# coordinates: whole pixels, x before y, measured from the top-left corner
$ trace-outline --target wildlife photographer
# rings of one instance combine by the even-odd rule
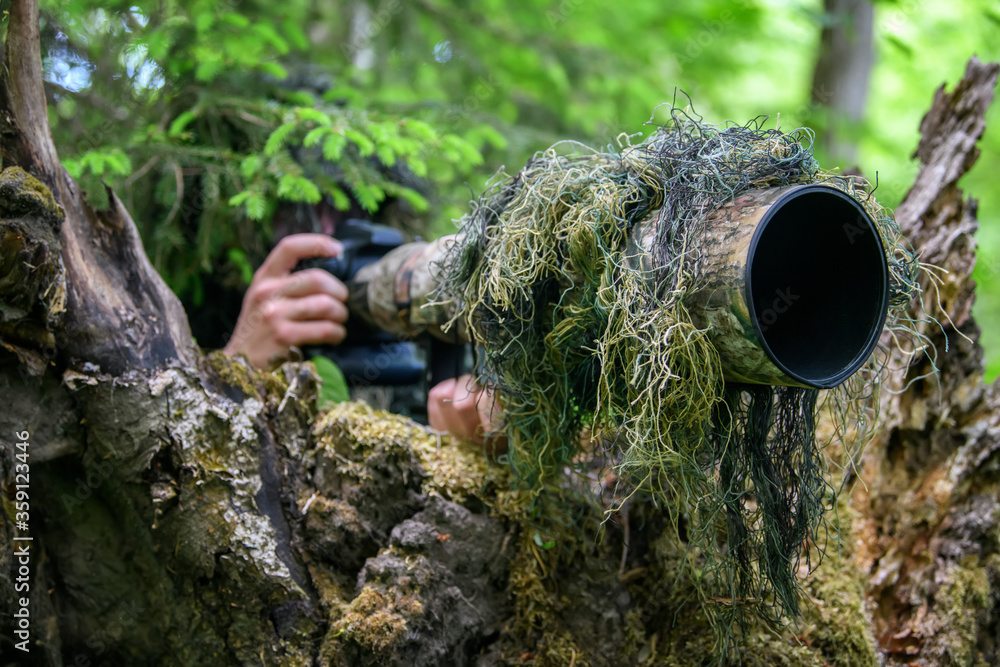
[[[335,230],[334,212],[326,202],[320,202],[315,210],[318,227],[325,233],[292,233],[281,238],[255,273],[243,299],[240,313],[233,334],[223,350],[230,357],[241,353],[257,368],[267,367],[272,361],[288,355],[292,347],[311,345],[338,345],[344,341],[346,333],[348,289],[340,279],[320,267],[295,271],[296,266],[304,259],[339,257],[343,251],[342,243],[329,235]],[[493,432],[493,394],[480,386],[470,374],[437,383],[429,390],[427,401],[428,422],[431,428],[483,444],[486,434]]]

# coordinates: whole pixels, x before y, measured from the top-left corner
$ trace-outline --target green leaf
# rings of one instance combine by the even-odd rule
[[[347,139],[344,135],[336,133],[332,133],[324,140],[323,147],[323,154],[325,159],[331,162],[338,162],[342,157],[344,148],[346,147]]]
[[[269,22],[258,22],[253,25],[253,31],[256,35],[272,45],[279,54],[284,55],[288,53],[289,49],[289,44],[274,28]]]
[[[284,35],[294,48],[300,50],[305,50],[309,48],[309,40],[302,28],[295,22],[291,20],[286,20],[281,24]]]
[[[506,137],[505,137],[493,127],[484,124],[479,126],[477,129],[478,133],[490,144],[495,148],[500,149],[506,148],[508,144]]]
[[[90,152],[83,156],[83,163],[90,172],[98,176],[102,174],[104,170],[105,158],[101,153]]]
[[[360,205],[369,213],[374,213],[378,208],[379,203],[385,199],[385,192],[379,187],[372,183],[352,182],[350,187]]]
[[[362,106],[365,99],[361,92],[355,88],[350,86],[335,86],[323,94],[323,100],[328,102],[343,103],[352,106]]]
[[[411,204],[416,212],[426,212],[429,208],[429,203],[426,198],[416,191],[409,188],[400,188],[396,194]]]
[[[218,57],[212,57],[201,60],[195,68],[195,78],[200,82],[207,82],[213,79],[223,70],[224,64],[223,60]]]
[[[323,409],[334,404],[351,400],[346,381],[342,372],[329,358],[322,356],[315,356],[310,361],[314,364],[317,374],[320,378],[321,384],[318,399],[318,408]]]
[[[193,109],[189,109],[178,115],[170,125],[167,135],[173,137],[178,137],[192,121],[196,118],[197,114]]]
[[[80,179],[83,173],[84,169],[81,159],[63,158],[61,160],[62,164],[71,177],[76,180]]]
[[[112,174],[122,176],[129,175],[132,171],[131,159],[119,149],[116,149],[107,155],[107,164]]]
[[[295,91],[284,91],[280,94],[291,104],[299,106],[311,106],[316,104],[317,100],[316,96],[312,93],[306,90],[297,90]]]
[[[221,20],[226,23],[242,29],[248,28],[251,24],[250,19],[242,14],[234,12],[227,12],[221,16]]]
[[[254,220],[262,220],[265,216],[267,208],[267,200],[263,195],[257,192],[252,192],[246,203],[247,216]]]
[[[295,112],[300,121],[311,121],[321,126],[328,127],[332,125],[332,120],[328,114],[318,109],[303,107],[297,107]]]
[[[235,265],[239,271],[244,284],[249,285],[253,278],[254,270],[246,254],[242,249],[236,248],[230,248],[227,253],[227,257],[231,263]]]
[[[333,186],[329,188],[328,193],[333,199],[334,206],[337,210],[344,211],[350,209],[351,205],[350,198],[339,187]]]
[[[229,198],[228,203],[231,206],[236,207],[241,205],[248,200],[251,195],[251,190],[244,190]]]
[[[437,132],[427,123],[413,119],[406,119],[400,123],[411,133],[419,139],[429,143],[436,141],[439,138]]]
[[[539,532],[535,532],[533,535],[533,540],[535,544],[539,547],[547,550],[552,548],[556,545],[554,540],[545,541],[544,542]]]
[[[289,174],[285,174],[279,180],[277,196],[292,201],[301,201],[312,204],[318,203],[322,198],[321,194],[317,186],[311,181],[303,177]]]
[[[302,142],[304,147],[312,147],[319,143],[323,138],[327,134],[331,131],[328,127],[317,127],[307,133]]]
[[[240,166],[240,172],[244,179],[249,179],[258,173],[261,169],[263,161],[259,155],[254,154],[246,156]]]
[[[359,152],[362,157],[370,156],[374,151],[375,147],[374,143],[366,136],[359,131],[352,129],[347,129],[343,132],[345,136],[357,145]]]
[[[886,36],[886,41],[895,47],[908,59],[912,59],[915,52],[914,48],[905,40],[897,35],[890,34]]]
[[[389,141],[393,134],[390,130],[389,124],[381,123],[371,123],[366,128],[367,132],[376,143],[383,143]]]
[[[415,175],[422,178],[427,176],[428,171],[427,166],[425,161],[416,157],[412,157],[407,162],[408,167],[413,173]]]
[[[282,66],[273,62],[261,62],[258,66],[262,71],[279,80],[285,80],[288,76],[288,71]]]
[[[267,200],[261,192],[253,190],[246,190],[231,197],[228,201],[229,205],[233,207],[244,205],[248,217],[254,220],[262,220],[265,216],[267,209]]]
[[[173,37],[170,31],[165,30],[153,31],[145,37],[145,42],[147,49],[147,56],[155,60],[161,60],[165,59],[173,42]]]
[[[202,13],[195,17],[194,25],[197,32],[204,32],[210,28],[214,22],[214,17],[208,13]]]
[[[265,144],[263,152],[269,156],[274,156],[285,144],[289,135],[296,129],[296,124],[292,123],[284,123],[274,130],[268,138]]]
[[[377,157],[386,167],[390,167],[394,165],[396,161],[396,155],[392,148],[387,144],[383,144],[377,147],[376,153]]]
[[[483,159],[481,153],[476,148],[466,141],[458,136],[449,134],[444,137],[443,145],[446,151],[454,151],[463,160],[470,165],[478,165],[482,163]]]

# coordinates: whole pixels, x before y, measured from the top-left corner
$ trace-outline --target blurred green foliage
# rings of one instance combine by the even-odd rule
[[[103,180],[112,185],[134,215],[155,265],[190,308],[212,300],[211,284],[242,288],[272,242],[271,218],[280,200],[313,203],[323,198],[337,208],[368,216],[394,200],[426,223],[425,234],[445,234],[499,165],[517,168],[535,151],[565,138],[603,147],[649,129],[644,122],[666,118],[661,106],[687,93],[706,120],[743,122],[763,113],[786,130],[820,117],[810,90],[821,28],[830,21],[820,0],[642,0],[615,5],[594,0],[398,0],[337,2],[237,0],[42,0],[43,57],[49,83],[50,117],[64,163],[99,206]],[[849,132],[857,143],[860,169],[879,184],[878,197],[892,206],[899,202],[917,171],[910,157],[918,136],[918,125],[936,86],[957,81],[969,56],[1000,59],[1000,6],[985,0],[877,0],[875,10],[875,61],[866,118]],[[1000,371],[1000,197],[991,181],[1000,165],[1000,116],[994,107],[979,166],[963,182],[968,194],[980,199],[979,317],[993,377]],[[840,166],[818,153],[823,167]]]
[[[321,382],[317,403],[318,409],[323,409],[333,404],[350,400],[349,390],[343,374],[337,365],[327,357],[321,355],[311,358]]]

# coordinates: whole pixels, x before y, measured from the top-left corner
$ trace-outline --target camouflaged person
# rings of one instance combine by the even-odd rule
[[[255,273],[243,299],[240,313],[232,335],[223,350],[229,356],[243,354],[255,367],[264,368],[292,355],[294,349],[341,345],[346,340],[351,312],[348,286],[330,272],[318,267],[296,270],[304,260],[341,257],[344,245],[334,237],[352,211],[339,212],[325,199],[316,205],[286,203],[278,207],[273,222],[277,243]],[[436,383],[428,391],[424,382],[393,386],[379,384],[378,380],[351,386],[351,400],[364,400],[374,407],[426,419],[431,428],[482,443],[495,431],[493,394],[479,387],[472,375],[463,375]],[[383,314],[393,308],[388,303],[382,308],[359,308],[355,302],[356,316],[400,336],[417,332],[384,326],[384,322],[372,320],[372,311]],[[425,263],[409,274],[415,282],[428,282],[429,266]],[[415,257],[414,248],[437,248],[439,243],[413,243],[398,249]],[[396,271],[394,264],[381,262],[380,271]],[[408,311],[419,316],[421,302]],[[493,436],[489,441],[494,446],[502,441]],[[395,281],[394,274],[381,282]],[[430,321],[441,321],[436,314]]]

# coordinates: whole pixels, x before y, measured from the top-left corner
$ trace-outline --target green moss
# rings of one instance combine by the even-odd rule
[[[504,516],[518,527],[509,566],[508,589],[513,605],[513,615],[509,627],[517,649],[531,655],[535,665],[604,665],[633,664],[646,638],[640,611],[634,610],[626,618],[617,604],[624,592],[618,572],[622,549],[619,532],[609,537],[602,526],[604,506],[594,501],[589,489],[590,478],[574,476],[561,488],[549,488],[537,497],[527,490],[498,492],[491,504],[494,513]]]
[[[359,479],[371,473],[364,463],[387,452],[408,475],[408,465],[420,476],[421,490],[460,502],[476,499],[485,502],[493,515],[510,523],[513,535],[507,581],[512,610],[497,650],[508,664],[561,665],[643,664],[682,667],[720,663],[720,638],[713,627],[728,608],[720,598],[702,606],[697,588],[710,576],[700,552],[679,536],[665,513],[642,495],[631,502],[632,527],[642,526],[644,547],[629,558],[635,571],[625,578],[632,600],[626,613],[596,633],[580,619],[601,614],[593,606],[606,603],[603,592],[621,591],[617,573],[622,544],[616,537],[599,541],[604,506],[589,498],[586,478],[571,475],[560,487],[548,487],[541,495],[526,489],[511,489],[504,479],[508,468],[490,463],[480,449],[437,436],[406,419],[356,403],[342,403],[323,415],[316,424],[317,456],[327,457],[341,477]],[[825,559],[817,570],[803,580],[804,602],[800,622],[774,630],[757,623],[742,630],[732,627],[728,652],[720,664],[738,661],[751,666],[830,667],[875,665],[876,649],[864,603],[863,577],[846,553],[840,553],[832,538]],[[422,609],[414,591],[370,583],[355,600],[348,603],[350,584],[331,575],[319,578],[332,626],[324,646],[325,664],[351,664],[360,654],[391,662],[399,641],[420,626]],[[831,535],[843,534],[849,544],[852,516],[843,501],[830,523]],[[327,507],[329,501],[322,496],[313,499],[313,512]],[[351,522],[351,513],[337,506],[337,520]]]
[[[11,167],[0,173],[0,335],[8,350],[15,353],[28,373],[35,376],[42,375],[55,353],[56,347],[55,334],[61,327],[66,305],[65,270],[61,262],[61,244],[58,227],[63,215],[49,190],[39,181],[17,167]]]
[[[720,664],[740,664],[749,666],[828,667],[877,665],[875,645],[869,617],[864,608],[864,578],[853,562],[837,552],[835,541],[831,540],[827,556],[816,570],[803,580],[804,602],[799,622],[771,630],[761,621],[741,629],[736,626],[721,638],[730,641]],[[636,605],[629,618],[629,637],[639,637],[638,663],[674,667],[690,667],[712,664],[721,654],[720,637],[714,630],[729,608],[726,600],[718,597],[701,606],[696,589],[702,584],[701,578],[712,575],[704,570],[705,562],[669,525],[651,542],[648,569],[629,585]],[[830,528],[833,535],[840,531],[846,541],[850,528],[850,516],[842,509]],[[657,512],[650,507],[644,516],[646,522],[655,521]],[[818,554],[812,552],[814,563]]]
[[[819,654],[809,648],[808,645],[795,637],[791,637],[788,632],[773,633],[766,631],[756,631],[741,642],[740,653],[741,662],[744,667],[827,667],[828,665]]]
[[[295,363],[286,363],[279,368],[269,371],[255,371],[255,377],[259,383],[263,385],[265,393],[276,398],[280,401],[288,390],[292,383],[292,378],[288,377],[293,371],[299,369],[302,365]]]
[[[214,351],[205,356],[205,360],[208,365],[221,381],[240,390],[243,395],[250,397],[259,397],[255,381],[255,371],[243,361],[229,357],[221,351]]]
[[[412,592],[401,594],[395,591],[383,592],[366,586],[361,592],[348,606],[344,614],[333,623],[332,630],[334,636],[353,641],[376,654],[391,650],[406,636],[408,624],[418,619],[423,612],[423,605]]]
[[[311,581],[315,589],[319,594],[320,604],[328,613],[331,618],[342,616],[347,607],[350,596],[342,583],[338,581],[338,577],[334,575],[323,566],[313,563],[309,567]]]
[[[864,609],[865,589],[862,576],[853,562],[847,561],[836,555],[828,555],[820,567],[806,581],[806,590],[810,600],[804,607],[802,620],[803,636],[832,667],[863,667],[878,665],[870,618]]]
[[[376,410],[363,403],[346,402],[334,405],[317,423],[315,429],[320,447],[332,453],[344,443],[352,443],[356,462],[361,461],[380,444],[392,448],[411,451],[416,455],[425,476],[422,482],[422,491],[440,496],[457,503],[463,503],[473,497],[485,499],[484,491],[489,480],[501,474],[499,466],[490,464],[480,447],[449,436],[439,436],[409,420],[387,412]],[[340,471],[346,472],[352,469],[352,464],[344,463]]]
[[[64,213],[55,200],[50,190],[37,179],[17,166],[4,169],[0,174],[0,214],[4,217],[38,216],[57,224],[63,219]]]
[[[601,530],[602,506],[585,497],[583,485],[568,484],[537,494],[525,489],[511,489],[503,480],[507,468],[491,464],[479,449],[439,437],[405,419],[356,403],[334,405],[316,424],[318,448],[336,462],[337,474],[356,478],[365,474],[364,461],[379,451],[393,450],[403,457],[414,455],[423,475],[421,490],[461,502],[475,497],[487,503],[493,514],[517,525],[508,574],[508,589],[513,607],[503,644],[507,655],[528,659],[535,665],[607,664],[598,638],[566,621],[582,604],[576,585],[597,598],[606,582],[616,580],[618,548],[593,542]],[[623,621],[616,655],[630,664],[689,666],[710,664],[719,657],[721,647],[712,625],[726,608],[717,601],[702,608],[697,591],[705,576],[703,558],[676,534],[662,510],[637,497],[632,507],[634,523],[653,533],[644,572],[628,579],[633,602]],[[733,631],[729,657],[746,665],[802,667],[874,666],[876,649],[865,610],[863,580],[853,563],[832,544],[822,566],[804,581],[805,602],[800,623],[773,631],[760,625]],[[341,591],[331,583],[331,633],[328,638],[327,659],[338,665],[348,658],[344,646],[353,645],[387,657],[421,612],[416,599],[396,589],[384,591],[369,585],[356,600],[346,605]],[[850,532],[850,514],[842,502],[831,526],[833,534]]]
[[[523,635],[527,635],[537,628],[551,627],[551,622],[558,599],[546,586],[546,580],[555,564],[555,555],[548,550],[540,550],[534,543],[529,530],[523,529],[519,535],[517,552],[510,564],[509,586],[515,601],[515,624],[514,629]]]
[[[316,423],[317,455],[334,459],[338,476],[359,479],[366,474],[364,462],[380,451],[414,456],[422,474],[421,490],[462,504],[474,500],[486,502],[492,514],[520,525],[509,570],[509,589],[515,611],[506,636],[518,656],[531,656],[534,665],[591,665],[589,637],[575,636],[562,619],[571,605],[565,594],[563,574],[577,574],[603,519],[599,506],[574,495],[571,500],[566,489],[552,490],[535,504],[531,491],[511,490],[506,479],[507,468],[490,462],[481,447],[434,433],[401,417],[373,409],[362,403],[347,402],[335,405]],[[336,636],[329,641],[328,659],[334,664],[347,659],[342,642],[348,639],[374,652],[389,651],[419,611],[405,594],[400,598],[397,589],[383,593],[369,586],[334,622]],[[574,516],[571,507],[582,505],[588,509],[582,516]]]
[[[941,631],[934,633],[932,649],[941,665],[958,667],[975,664],[977,653],[977,641],[980,631],[980,611],[988,608],[991,589],[987,570],[976,556],[967,556],[961,563],[952,565],[944,575],[944,582],[934,595],[935,609],[942,622]]]
[[[546,633],[537,643],[533,656],[533,665],[540,667],[562,667],[570,665],[577,667],[587,667],[591,664],[587,652],[583,650],[574,637],[569,631],[563,630]]]

